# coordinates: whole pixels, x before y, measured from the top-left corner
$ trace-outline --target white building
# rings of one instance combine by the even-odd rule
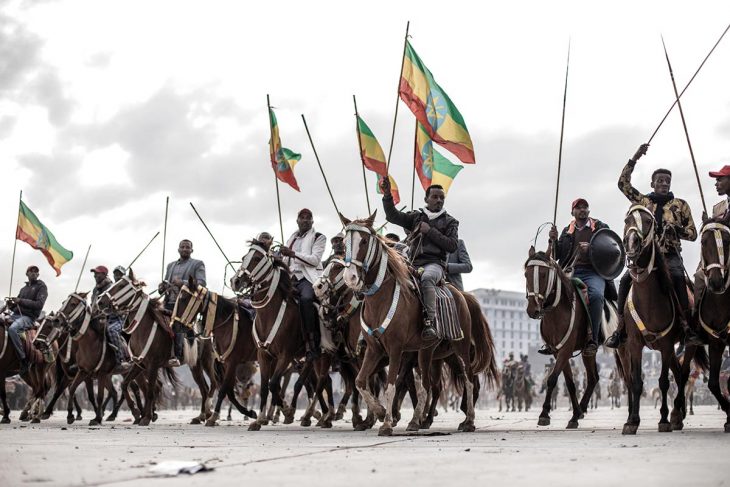
[[[530,319],[526,312],[526,299],[524,293],[492,289],[477,289],[471,291],[477,298],[487,318],[497,351],[497,358],[500,363],[512,350],[515,354],[515,359],[519,359],[519,354],[528,354],[530,346],[534,348],[541,345],[542,341],[539,330],[539,320]]]

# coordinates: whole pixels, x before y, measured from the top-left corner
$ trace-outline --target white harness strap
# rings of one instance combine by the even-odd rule
[[[565,345],[573,331],[575,322],[576,308],[576,300],[579,298],[574,298],[571,303],[571,315],[568,329],[562,340],[555,346],[555,350],[558,351]]]
[[[266,341],[262,342],[259,337],[256,324],[259,322],[259,314],[256,315],[256,317],[253,328],[253,335],[256,343],[259,348],[267,348],[273,341],[282,323],[285,312],[287,305],[287,300],[283,299],[275,321],[273,326],[268,335]]]
[[[225,362],[226,360],[234,350],[236,344],[239,327],[239,316],[237,308],[234,312],[234,319],[233,323],[231,339],[228,347],[222,355],[218,355],[218,353],[215,344],[215,338],[213,341],[213,348],[215,352],[217,357],[221,362]]]
[[[270,302],[277,290],[280,279],[281,273],[281,269],[277,268],[273,268],[271,277],[266,276],[268,277],[260,283],[263,284],[271,279],[270,283],[267,290],[266,295],[262,300],[258,301],[252,301],[252,306],[257,309],[263,308]],[[256,286],[263,289],[263,285],[258,285]]]
[[[711,223],[704,226],[701,233],[703,235],[708,232],[713,232],[715,244],[716,244],[718,256],[718,262],[707,265],[702,252],[700,254],[701,260],[700,264],[704,281],[707,285],[708,275],[709,271],[715,268],[719,269],[724,280],[723,288],[721,293],[724,293],[730,286],[730,273],[728,270],[730,255],[725,256],[722,234],[723,232],[730,235],[730,228],[724,224],[716,223]]]
[[[375,329],[370,328],[366,323],[363,317],[364,310],[364,306],[361,307],[360,318],[361,327],[367,334],[371,336],[376,332],[380,335],[384,334],[391,322],[395,314],[399,302],[401,286],[396,279],[391,305],[382,323]]]
[[[104,361],[106,355],[107,347],[107,340],[106,333],[102,333],[102,342],[103,344],[100,359],[98,363],[92,372],[96,373],[99,371]]]
[[[133,318],[130,322],[128,326],[123,329],[124,333],[132,334],[137,328],[148,308],[150,300],[148,296],[145,293],[142,297],[142,301],[139,306]]]
[[[66,351],[65,355],[63,359],[64,363],[69,363],[71,359],[72,347],[72,340],[70,334],[65,342],[66,346]]]
[[[0,351],[0,360],[3,357],[7,348],[7,343],[9,339],[9,337],[7,327],[3,327],[4,329],[4,337],[2,349]]]
[[[527,262],[526,268],[533,267],[533,291],[527,291],[528,300],[531,296],[539,306],[541,300],[546,300],[553,290],[553,287],[557,284],[555,291],[555,298],[552,304],[542,306],[546,310],[551,309],[560,304],[562,288],[562,284],[558,278],[558,274],[555,266],[541,260],[534,259]],[[539,272],[539,267],[548,268],[548,280],[544,294],[540,293]]]
[[[645,269],[637,271],[629,270],[631,277],[637,282],[642,282],[648,278],[651,273],[656,269],[655,263],[656,253],[656,247],[654,243],[655,230],[656,222],[650,210],[643,206],[639,205],[630,207],[629,212],[633,217],[635,225],[629,227],[625,233],[635,231],[643,243],[641,248],[642,252],[647,246],[651,245],[651,254],[649,263]],[[648,213],[651,217],[652,224],[648,233],[644,236],[641,216],[641,212]]]
[[[718,331],[708,325],[707,324],[702,317],[702,300],[700,300],[698,312],[699,321],[701,325],[706,332],[712,336],[717,339],[721,339],[721,331],[725,331],[726,333],[730,333],[730,320],[725,326],[725,328],[720,331]]]
[[[672,319],[669,325],[664,329],[658,333],[647,330],[646,326],[635,308],[633,294],[634,288],[632,287],[627,300],[627,304],[631,316],[637,327],[645,338],[648,346],[651,348],[651,343],[665,336],[672,330],[675,320],[675,309],[672,304]]]
[[[131,348],[131,344],[128,344],[129,355],[133,361],[138,362],[143,361],[150,349],[153,343],[156,336],[158,325],[156,320],[152,320],[152,326],[142,351],[139,356],[135,356]]]

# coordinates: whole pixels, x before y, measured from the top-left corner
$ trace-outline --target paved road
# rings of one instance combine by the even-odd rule
[[[330,431],[295,425],[274,425],[257,432],[248,432],[240,416],[215,428],[183,424],[193,413],[166,410],[152,427],[136,427],[125,421],[127,414],[120,414],[121,421],[91,428],[85,421],[67,427],[61,414],[39,426],[15,422],[0,427],[0,486],[45,485],[73,486],[82,485],[156,486],[293,485],[301,486],[408,485],[468,485],[494,486],[545,485],[613,486],[617,485],[668,486],[674,485],[729,486],[730,435],[723,432],[724,415],[711,406],[695,407],[696,415],[687,418],[684,432],[657,433],[658,411],[645,406],[644,422],[637,436],[629,437],[620,434],[626,410],[600,409],[582,421],[580,430],[563,430],[570,415],[565,409],[554,413],[551,427],[536,427],[536,413],[499,413],[494,410],[477,411],[477,433],[467,434],[453,432],[463,416],[452,413],[439,415],[432,430],[417,436],[404,434],[405,423],[396,428],[395,437],[377,437],[377,431],[352,432],[348,423],[340,422]],[[196,460],[215,468],[212,472],[174,478],[152,478],[148,468],[164,460]]]

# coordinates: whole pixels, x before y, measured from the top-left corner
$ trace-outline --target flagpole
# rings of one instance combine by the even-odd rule
[[[150,240],[134,259],[125,267],[128,271],[131,267],[138,259],[151,244],[160,233],[159,230]]]
[[[225,253],[202,218],[195,207],[191,201],[190,205],[198,218],[205,228],[211,237],[217,247],[225,259],[228,264],[235,272],[236,270],[231,261],[226,255]]]
[[[12,297],[12,290],[14,271],[14,267],[16,252],[17,242],[18,238],[17,231],[19,224],[22,199],[22,190],[20,190],[18,209],[18,214],[16,223],[15,236],[12,257],[11,266],[11,270],[9,288],[8,297]]]
[[[389,168],[395,134],[398,109],[400,97],[400,84],[402,77],[404,67],[405,57],[408,41],[408,36],[410,21],[408,21],[405,34],[404,41],[403,53],[397,92],[395,110],[392,129],[391,139],[388,154],[386,165],[386,178],[389,173]]]
[[[704,65],[721,41],[730,28],[730,23],[728,25],[699,66],[684,88],[679,94],[661,120],[647,142],[649,145],[671,112],[674,107],[678,102],[681,97],[693,81]]]
[[[365,167],[363,160],[363,152],[361,140],[360,136],[359,123],[359,115],[357,107],[356,98],[353,94],[353,99],[355,111],[356,119],[356,132],[360,154],[360,158],[362,170],[364,187],[366,199],[368,215],[372,214],[371,209],[369,198],[367,182]]]
[[[280,228],[281,240],[282,244],[285,243],[284,237],[282,216],[280,200],[279,181],[277,175],[277,171],[274,166],[273,171],[274,175],[276,192],[278,213],[279,223]],[[270,140],[269,145],[271,154],[271,145],[273,137],[273,131],[271,115],[271,109],[269,96],[267,93],[267,114],[269,119],[270,133]],[[272,161],[272,164],[276,164],[276,163]],[[274,159],[276,156],[274,153]]]
[[[552,221],[555,226],[557,215],[557,209],[559,192],[560,178],[562,159],[562,154],[564,134],[564,128],[566,105],[568,81],[570,54],[570,40],[569,40],[567,60],[566,63],[566,70],[564,90],[561,124],[561,128],[559,148],[558,165],[554,210],[553,220]]]
[[[77,280],[75,288],[74,293],[78,293],[78,288],[80,284],[80,281],[86,267],[88,257],[90,252],[91,246],[91,244],[90,244],[85,255]]]
[[[304,114],[300,114],[303,121],[305,128],[307,134],[318,165],[321,173],[323,177],[326,187],[332,202],[337,213],[339,218],[340,213],[332,193],[327,179],[322,166],[319,158],[305,118]]]
[[[166,197],[165,212],[163,231],[162,255],[161,274],[161,281],[164,281],[165,275],[165,262],[166,240],[167,226],[168,218],[169,196]]]
[[[412,175],[411,198],[411,210],[413,210],[414,206],[415,183],[416,171],[416,156],[418,152],[418,121],[417,119],[415,124],[414,145],[414,149],[413,168]]]
[[[696,161],[690,139],[685,118],[680,100],[680,95],[678,92],[672,68],[664,40],[662,35],[662,43],[667,63],[673,88],[675,94],[677,107],[678,107],[684,130],[691,158],[698,186],[702,202],[704,212],[707,213],[707,209],[698,171]]]

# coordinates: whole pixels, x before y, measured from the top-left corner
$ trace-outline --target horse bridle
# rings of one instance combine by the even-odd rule
[[[116,311],[122,313],[127,313],[131,310],[137,308],[142,302],[144,298],[142,290],[134,284],[129,276],[123,276],[120,280],[116,282],[106,291],[100,295],[97,301],[100,302],[105,298],[110,302],[110,306]]]
[[[344,278],[346,267],[345,261],[338,258],[332,258],[325,268],[317,283],[321,283],[326,285],[327,299],[321,300],[320,305],[323,309],[327,309],[329,311],[333,311],[338,315],[337,318],[344,317],[349,317],[359,306],[362,302],[354,292],[350,303],[344,304],[341,302],[346,294],[338,292],[346,285]],[[330,276],[333,264],[339,264],[343,266],[332,280]],[[338,293],[338,298],[336,303],[333,304],[329,303],[333,293]]]
[[[205,287],[199,286],[192,292],[186,283],[180,290],[172,312],[171,326],[178,322],[187,328],[193,328],[195,319],[204,306],[206,301],[210,298],[208,291]],[[190,298],[181,315],[179,317],[177,311],[178,311],[179,297],[184,294],[188,294]]]
[[[251,295],[253,297],[257,291],[263,289],[268,282],[268,288],[265,297],[257,302],[252,299],[252,306],[255,308],[261,308],[267,305],[273,297],[277,289],[280,278],[281,269],[274,266],[273,259],[268,251],[258,244],[252,244],[249,251],[244,258],[242,264],[233,279],[237,280],[245,276],[251,285],[252,290]],[[248,269],[255,255],[260,254],[263,256],[252,270]]]
[[[92,317],[91,308],[84,297],[76,293],[72,293],[62,302],[61,310],[56,314],[65,323],[71,337],[76,341],[86,333]],[[75,335],[70,326],[79,319],[83,314],[83,320],[81,325]],[[72,299],[76,299],[77,303],[72,310],[67,313],[64,311]]]
[[[533,298],[541,313],[555,307],[560,303],[562,290],[562,282],[559,277],[556,263],[549,263],[539,259],[533,259],[528,261],[525,267],[526,270],[533,266],[533,273],[532,280],[533,284],[532,291],[527,288],[527,299]],[[548,278],[546,288],[544,293],[540,293],[540,268],[548,268]],[[546,305],[546,300],[555,291],[555,297],[551,305]]]
[[[634,231],[642,242],[636,260],[640,257],[648,246],[651,246],[651,253],[649,263],[647,267],[643,269],[638,268],[637,264],[628,265],[630,276],[637,282],[643,282],[655,270],[656,248],[654,240],[656,225],[656,220],[650,210],[643,206],[639,205],[633,205],[627,213],[631,215],[635,223],[625,230],[625,237]],[[642,211],[650,216],[651,227],[648,232],[644,234],[641,215]]]
[[[704,226],[701,231],[700,238],[706,233],[712,232],[714,237],[714,241],[716,245],[718,258],[718,262],[707,265],[702,251],[700,265],[705,283],[707,284],[710,271],[715,268],[719,269],[723,280],[723,285],[722,290],[717,294],[723,294],[730,286],[730,272],[727,271],[730,264],[730,252],[727,256],[725,253],[722,234],[725,233],[730,235],[730,227],[724,224],[713,222]]]
[[[365,288],[362,292],[363,295],[370,296],[376,293],[381,287],[385,277],[388,261],[388,253],[380,248],[379,242],[372,229],[355,223],[351,223],[345,226],[345,239],[346,253],[344,261],[345,270],[352,265],[362,271],[363,286],[365,277],[370,269],[380,256],[379,268],[375,280],[371,286]],[[368,243],[368,247],[363,262],[353,257],[353,245],[355,234],[359,232],[369,234]]]

